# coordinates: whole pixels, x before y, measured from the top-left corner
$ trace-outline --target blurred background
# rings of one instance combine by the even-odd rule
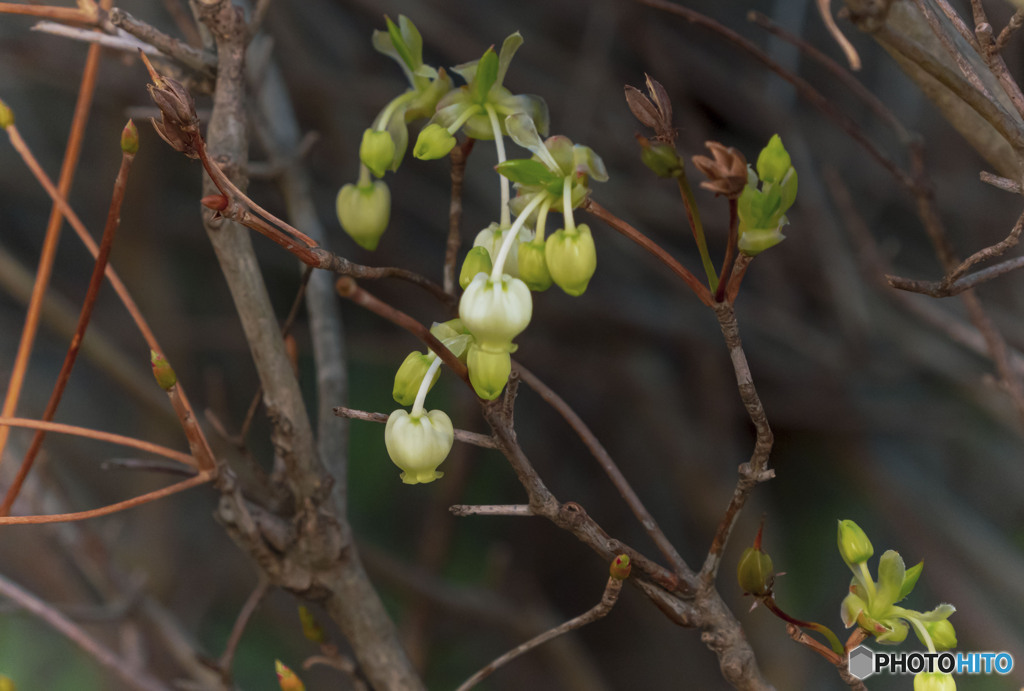
[[[718,586],[741,620],[767,678],[780,689],[845,689],[828,663],[786,637],[784,624],[742,596],[733,578],[736,561],[765,516],[765,545],[780,572],[776,599],[791,615],[840,629],[839,608],[850,577],[835,548],[836,519],[855,519],[881,551],[896,548],[908,563],[926,562],[920,583],[905,605],[922,611],[950,601],[961,650],[1009,651],[1022,663],[1011,678],[961,677],[959,689],[1006,689],[1024,685],[1024,465],[1021,420],[994,380],[992,362],[949,338],[948,329],[970,324],[960,300],[904,295],[879,287],[880,260],[903,276],[937,280],[943,275],[907,192],[840,129],[760,63],[714,32],[658,10],[627,1],[309,0],[273,4],[249,61],[279,66],[303,131],[317,134],[305,157],[329,248],[359,263],[404,266],[440,281],[448,219],[448,163],[407,160],[387,181],[393,198],[391,223],[376,252],[363,251],[339,229],[333,208],[338,188],[357,179],[360,134],[405,83],[397,64],[372,50],[370,36],[388,16],[408,15],[423,34],[425,62],[446,67],[472,60],[516,30],[525,37],[504,85],[547,99],[553,129],[603,156],[611,180],[595,186],[594,199],[659,242],[699,276],[700,264],[675,186],[644,169],[633,134],[644,133],[622,98],[625,83],[643,88],[645,72],[662,83],[672,98],[680,147],[689,158],[717,139],[754,159],[773,133],[781,134],[801,178],[786,241],[753,261],[736,306],[750,368],[777,440],[771,459],[778,478],[757,488],[734,534]],[[665,268],[598,220],[579,215],[595,233],[600,266],[584,297],[542,293],[515,357],[564,396],[597,434],[687,561],[699,566],[754,440],[716,320]],[[538,518],[450,517],[451,503],[521,503],[526,499],[507,463],[496,453],[457,444],[440,483],[404,487],[385,452],[380,424],[350,423],[350,517],[370,572],[432,689],[450,689],[488,661],[541,630],[589,609],[600,597],[607,566],[573,538]],[[258,384],[244,337],[199,218],[200,166],[169,149],[141,118],[150,114],[145,71],[135,56],[106,52],[71,204],[98,237],[119,161],[116,141],[129,114],[140,121],[142,136],[112,260],[146,314],[194,403],[236,434]],[[215,491],[204,488],[80,526],[4,528],[0,533],[0,572],[88,623],[91,632],[171,680],[181,664],[141,610],[169,614],[181,638],[216,659],[239,609],[257,582],[257,570],[214,520]],[[698,633],[672,624],[635,589],[627,588],[609,617],[505,667],[481,689],[714,689],[727,687]],[[1019,199],[978,182],[985,165],[874,42],[840,21],[865,62],[857,77],[921,138],[939,210],[961,257],[1004,238],[1020,213]],[[111,291],[105,287],[57,420],[186,448],[165,397],[150,381],[145,345]],[[19,129],[52,178],[59,168],[86,51],[85,44],[33,31],[33,18],[1,15],[0,96],[14,109]],[[653,557],[657,551],[579,440],[539,397],[523,385],[515,411],[521,444],[557,498],[581,504],[609,532]],[[826,70],[745,18],[758,9],[840,62],[842,57],[809,0],[732,3],[689,0],[679,4],[703,12],[748,39],[822,92],[901,168],[910,160],[896,135]],[[50,203],[5,139],[0,148],[0,388],[7,386]],[[101,466],[125,450],[51,434],[23,511],[52,512],[96,507],[167,484],[166,477]],[[25,689],[114,689],[119,683],[38,620],[0,602],[0,669]],[[91,272],[91,258],[66,228],[19,415],[41,415]],[[352,304],[338,304],[344,323],[352,408],[390,413],[393,372],[417,341]],[[239,688],[274,690],[273,659],[298,668],[317,648],[302,638],[293,596],[276,591],[263,603],[242,640],[235,669]],[[480,142],[470,158],[465,187],[464,244],[499,215],[494,149]],[[1024,347],[1022,278],[1012,273],[976,291],[1013,350]],[[300,269],[277,245],[255,238],[266,279],[282,320],[299,287]],[[428,404],[448,411],[458,427],[483,432],[486,426],[465,386],[445,374]],[[425,323],[449,318],[437,304],[399,282],[363,285]],[[119,7],[175,36],[189,37],[178,18],[186,3],[125,1]],[[725,202],[696,191],[716,261],[724,249]],[[295,332],[304,389],[315,406],[315,378],[303,313]],[[262,206],[283,215],[282,194],[254,165],[250,193]],[[347,688],[344,676],[320,666],[302,674],[309,689]],[[258,413],[247,452],[269,465],[267,429]],[[4,473],[11,473],[29,438],[13,434]],[[986,3],[997,30],[1011,16],[1008,4]],[[1022,45],[1016,40],[1004,52],[1011,71],[1019,75]],[[871,689],[910,688],[905,677],[869,681]],[[203,421],[220,454],[241,453]],[[252,161],[268,161],[254,136]],[[201,118],[208,115],[209,97],[197,96]]]

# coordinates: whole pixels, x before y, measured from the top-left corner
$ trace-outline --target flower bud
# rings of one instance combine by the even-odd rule
[[[402,406],[409,406],[413,405],[422,382],[431,364],[436,357],[433,353],[425,354],[416,350],[407,356],[396,373],[393,390],[393,399]],[[428,389],[433,387],[440,375],[439,368],[434,374]]]
[[[13,112],[6,104],[3,100],[0,100],[0,128],[5,129],[14,124],[14,116]]]
[[[850,567],[867,561],[873,554],[873,547],[863,530],[853,520],[845,519],[838,522],[838,548],[843,559]]]
[[[164,390],[168,391],[176,385],[177,381],[176,374],[165,357],[151,349],[151,364],[154,377],[159,386]]]
[[[952,675],[940,672],[922,672],[915,675],[914,682],[914,691],[956,691],[956,684]]]
[[[461,288],[465,289],[478,273],[490,274],[493,267],[491,257],[487,248],[482,246],[475,246],[468,252],[463,264],[460,272],[459,283]]]
[[[448,155],[457,143],[455,137],[444,127],[437,123],[430,123],[419,133],[413,152],[414,157],[421,160],[435,160]]]
[[[510,228],[502,228],[496,223],[491,223],[488,227],[480,231],[476,236],[473,243],[474,247],[486,247],[492,262],[496,259],[504,242],[505,234]],[[503,267],[503,272],[513,277],[518,277],[518,249],[519,243],[532,239],[532,232],[524,227],[519,228],[517,240],[512,245]]]
[[[0,674],[0,691],[16,691],[15,683],[12,679],[4,675]],[[2,103],[0,103],[0,107],[2,107]]]
[[[307,606],[299,604],[298,611],[301,627],[304,635],[307,640],[318,644],[323,643],[328,639],[326,633]]]
[[[737,571],[737,576],[740,587],[746,593],[757,596],[767,595],[771,593],[775,573],[770,555],[756,547],[751,546],[746,549],[740,559]]]
[[[771,136],[769,143],[761,150],[756,163],[756,168],[758,175],[763,182],[770,184],[780,182],[791,168],[791,159],[778,134]]]
[[[952,649],[957,646],[957,637],[953,626],[948,619],[941,619],[937,621],[924,621],[923,624],[928,633],[937,652]]]
[[[493,400],[500,395],[511,373],[511,359],[508,349],[500,347],[492,348],[473,343],[468,348],[467,365],[470,381],[477,395],[484,400]]]
[[[454,438],[454,430],[451,420],[443,410],[425,411],[415,416],[402,409],[394,411],[389,417],[385,429],[385,442],[388,453],[393,463],[404,471],[401,475],[402,481],[407,484],[427,483],[444,476],[435,469],[445,460],[452,446]]]
[[[518,254],[518,270],[520,279],[533,291],[540,292],[548,289],[552,284],[552,278],[546,264],[546,242],[536,239],[519,243]]]
[[[282,691],[305,691],[305,687],[301,680],[295,674],[291,669],[278,660],[275,660],[275,669],[279,684]]]
[[[130,118],[122,131],[120,142],[120,146],[123,153],[134,155],[139,151],[139,138],[138,129]]]
[[[339,220],[343,228],[357,244],[366,249],[373,250],[377,247],[381,236],[388,225],[390,212],[390,192],[384,181],[377,181],[364,186],[357,186],[351,183],[344,186],[337,196],[336,209]]]
[[[596,269],[597,261],[596,250],[589,227],[585,224],[580,224],[572,231],[560,228],[546,240],[545,255],[547,266],[553,281],[569,295],[578,296],[584,293]]]
[[[386,172],[392,165],[396,149],[395,143],[389,131],[382,131],[371,129],[365,129],[359,151],[360,161],[369,168],[378,178],[383,177]]]
[[[528,325],[532,315],[532,297],[529,289],[523,281],[504,274],[500,280],[492,281],[488,275],[478,273],[465,290],[459,304],[459,316],[480,345],[498,348],[510,343]]]
[[[610,566],[609,572],[611,577],[620,580],[624,580],[629,577],[631,569],[631,561],[628,555],[624,554],[619,554],[613,561]]]
[[[679,176],[683,170],[681,161],[674,147],[666,143],[658,143],[650,144],[646,138],[638,137],[641,143],[641,161],[660,178],[667,178]]]

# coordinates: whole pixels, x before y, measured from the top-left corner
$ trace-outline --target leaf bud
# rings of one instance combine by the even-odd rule
[[[305,686],[301,680],[289,667],[285,665],[279,660],[275,660],[275,670],[281,691],[305,691]]]
[[[169,391],[176,385],[177,381],[176,374],[165,357],[161,354],[151,349],[151,364],[154,377],[159,386],[165,391]]]
[[[609,572],[611,577],[618,580],[624,580],[629,577],[631,569],[631,561],[628,555],[624,554],[620,554],[614,558],[610,566]]]
[[[134,155],[139,151],[139,135],[137,127],[130,118],[122,130],[120,142],[120,146],[123,153]]]
[[[746,593],[756,596],[762,596],[771,594],[774,577],[773,563],[771,557],[757,546],[747,547],[742,555],[737,570],[737,579],[742,590]]]
[[[319,644],[323,643],[328,639],[325,631],[308,607],[304,605],[299,605],[298,610],[299,617],[303,633],[307,640]]]
[[[645,137],[639,136],[637,138],[641,145],[641,161],[659,177],[664,178],[676,177],[683,173],[682,162],[673,145],[665,143],[650,143]]]
[[[756,163],[756,168],[759,178],[766,183],[772,184],[782,181],[786,174],[791,168],[791,157],[783,145],[778,134],[771,136],[769,143],[761,150]]]
[[[0,128],[6,129],[14,124],[14,116],[13,112],[1,98],[0,101]]]

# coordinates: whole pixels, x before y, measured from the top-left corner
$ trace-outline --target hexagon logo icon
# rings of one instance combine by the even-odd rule
[[[849,652],[848,665],[850,674],[858,679],[864,679],[873,674],[873,663],[874,655],[873,651],[862,645]]]

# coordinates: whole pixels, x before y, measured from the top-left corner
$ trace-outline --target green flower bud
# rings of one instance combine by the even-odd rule
[[[867,561],[873,554],[873,547],[863,530],[853,520],[845,519],[838,522],[838,548],[843,559],[850,567]]]
[[[379,178],[384,176],[386,172],[392,165],[396,149],[395,143],[390,132],[371,129],[366,129],[363,135],[359,153],[361,162],[365,165]]]
[[[791,158],[782,143],[779,135],[775,134],[771,138],[767,146],[763,148],[758,157],[756,164],[757,174],[764,183],[775,183],[782,180],[791,167]]]
[[[914,682],[914,691],[956,691],[956,684],[952,675],[940,672],[923,672],[915,675]]]
[[[584,293],[596,269],[597,261],[596,250],[589,227],[585,224],[579,224],[574,231],[559,229],[546,240],[545,255],[547,266],[553,281],[569,295],[578,296]]]
[[[469,345],[467,361],[470,382],[478,396],[485,400],[494,400],[502,391],[511,373],[511,359],[507,347],[490,348],[474,343]]]
[[[336,203],[336,209],[339,220],[343,228],[357,244],[366,249],[373,250],[377,247],[380,239],[388,224],[390,212],[390,192],[384,181],[377,181],[364,186],[357,186],[353,184],[347,184],[339,192]]]
[[[756,596],[770,595],[775,575],[770,555],[756,547],[747,547],[740,559],[737,571],[737,576],[740,587],[746,593]]]
[[[492,261],[497,257],[504,241],[504,235],[511,229],[501,227],[496,223],[491,223],[488,227],[480,231],[476,236],[473,243],[474,247],[482,247],[486,248]],[[522,226],[518,232],[517,242],[513,242],[502,271],[513,277],[518,277],[518,247],[521,242],[529,241],[533,236],[531,231]]]
[[[176,385],[177,381],[176,374],[165,357],[151,349],[151,364],[154,377],[159,386],[165,391],[169,391]]]
[[[624,554],[617,555],[611,564],[609,571],[611,577],[620,580],[624,580],[629,577],[631,569],[631,561],[628,555]]]
[[[645,144],[646,139],[642,139],[641,161],[660,178],[667,178],[679,176],[683,170],[681,161],[674,147],[666,143]]]
[[[412,415],[403,409],[395,410],[389,417],[385,429],[385,442],[388,453],[393,463],[404,471],[401,475],[402,481],[407,484],[427,483],[444,476],[435,469],[445,460],[452,446],[454,438],[454,430],[451,420],[443,410],[425,411],[418,415]]]
[[[548,289],[552,284],[552,278],[546,264],[546,242],[535,239],[528,242],[520,242],[518,250],[518,268],[519,276],[531,290],[541,292]]]
[[[425,354],[416,350],[407,356],[396,373],[393,390],[393,399],[402,406],[409,406],[413,405],[422,382],[431,364],[436,357],[433,353]],[[428,389],[433,387],[440,375],[440,370],[436,370]]]
[[[461,288],[465,289],[477,274],[482,273],[489,275],[493,267],[491,257],[487,248],[482,246],[475,246],[468,252],[463,264],[460,272],[459,283]]]
[[[137,153],[139,149],[139,136],[137,128],[133,121],[130,118],[122,131],[120,142],[122,152],[133,155]]]
[[[532,316],[532,297],[529,289],[523,281],[504,274],[500,281],[492,281],[488,275],[478,273],[465,290],[459,304],[459,316],[480,345],[485,345],[493,348],[504,347],[526,328]]]
[[[289,667],[285,665],[279,660],[275,660],[275,671],[281,691],[305,691],[305,686],[301,680]]]
[[[937,621],[924,621],[923,624],[928,633],[937,652],[952,649],[957,646],[957,637],[953,626],[948,619],[941,619]]]
[[[421,160],[434,160],[447,156],[457,143],[455,137],[444,127],[436,123],[430,123],[419,133],[413,152],[414,157]]]

